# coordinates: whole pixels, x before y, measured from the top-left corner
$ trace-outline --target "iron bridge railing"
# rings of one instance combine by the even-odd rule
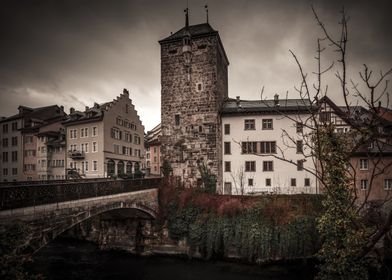
[[[143,179],[117,180],[89,181],[84,181],[71,182],[64,181],[51,184],[33,185],[4,186],[0,187],[0,197],[1,199],[0,210],[13,209],[32,206],[82,199],[116,194],[129,192],[153,188],[157,188],[161,182],[161,178],[147,178]]]

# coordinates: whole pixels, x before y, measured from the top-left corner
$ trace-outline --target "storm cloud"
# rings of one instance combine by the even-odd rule
[[[0,116],[7,116],[16,113],[17,105],[36,106],[55,104],[81,109],[96,102],[105,102],[114,98],[127,88],[147,130],[160,122],[160,49],[157,41],[184,27],[183,10],[186,6],[186,1],[117,0],[113,1],[81,0],[32,1],[12,0],[2,2],[0,13]],[[392,38],[389,15],[392,8],[388,1],[237,1],[213,1],[209,0],[209,23],[219,32],[230,62],[229,71],[229,97],[240,96],[245,99],[258,99],[262,85],[265,87],[265,95],[271,97],[274,93],[284,94],[289,91],[289,97],[297,97],[294,88],[300,81],[298,70],[288,49],[295,51],[309,74],[316,69],[314,62],[316,39],[322,35],[309,8],[313,5],[334,36],[339,29],[340,10],[344,5],[350,17],[349,26],[349,48],[348,52],[349,76],[358,81],[358,72],[364,62],[376,70],[386,70],[392,66],[392,55],[390,49]],[[204,8],[206,1],[189,0],[191,24],[204,23],[206,19]],[[338,98],[331,78],[330,96]],[[326,58],[333,59],[334,52],[326,52]]]

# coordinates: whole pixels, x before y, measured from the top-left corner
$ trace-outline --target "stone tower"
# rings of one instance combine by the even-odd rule
[[[222,154],[220,118],[219,113],[223,102],[228,96],[228,60],[218,32],[207,23],[189,26],[187,9],[186,15],[185,27],[166,38],[159,41],[161,48],[161,100],[162,150],[163,158],[169,161],[173,169],[173,175],[181,179],[187,187],[200,186],[202,182],[197,164],[205,164],[217,176],[217,191],[221,190],[221,176]]]

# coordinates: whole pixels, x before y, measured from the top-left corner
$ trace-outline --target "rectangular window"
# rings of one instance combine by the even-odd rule
[[[303,133],[303,124],[300,122],[296,122],[296,132],[299,133]]]
[[[92,152],[97,152],[97,142],[92,142]]]
[[[8,169],[7,168],[3,168],[3,175],[6,176],[8,175]]]
[[[263,171],[270,172],[268,171],[273,171],[273,161],[263,161]]]
[[[84,128],[81,128],[80,131],[80,137],[83,138],[84,138]]]
[[[3,133],[8,133],[8,124],[3,124]]]
[[[225,170],[225,172],[231,172],[231,162],[229,161],[225,161],[225,166],[224,164]]]
[[[89,132],[88,128],[84,128],[84,132],[86,138],[87,136],[88,138]]]
[[[245,161],[245,171],[248,172],[255,172],[256,170],[256,162],[254,161]]]
[[[17,175],[18,174],[17,169],[18,168],[12,168],[12,175]]]
[[[122,133],[119,129],[115,128],[112,128],[111,131],[111,137],[115,139],[121,140],[122,138]]]
[[[3,152],[2,155],[2,162],[8,162],[8,152]]]
[[[368,170],[368,159],[360,159],[359,164],[360,171],[361,170]]]
[[[98,128],[96,127],[92,127],[92,136],[97,136],[98,134]]]
[[[271,179],[270,178],[266,178],[265,183],[266,186],[270,187],[271,185]]]
[[[224,154],[231,154],[231,142],[224,142]]]
[[[262,122],[262,129],[265,130],[269,130],[273,129],[273,120],[271,119],[263,119]]]
[[[252,154],[257,153],[257,142],[242,142],[242,154]]]
[[[226,135],[230,135],[230,124],[225,124],[224,127],[224,134]]]
[[[229,195],[233,194],[232,193],[232,183],[230,182],[225,182],[224,185],[224,194]]]
[[[303,151],[303,141],[301,140],[297,140],[296,145],[297,154],[298,153],[302,153]]]
[[[17,151],[12,151],[12,155],[11,155],[13,163],[14,161],[15,163],[18,159]]]
[[[93,171],[97,171],[97,161],[93,161]]]
[[[248,179],[248,186],[253,186],[253,179]]]
[[[320,112],[319,117],[320,122],[325,123],[329,123],[331,120],[331,112]]]
[[[276,153],[276,142],[274,141],[264,141],[260,142],[260,150],[261,154],[272,154]]]
[[[85,152],[88,153],[89,153],[89,143],[85,143]]]
[[[253,119],[245,119],[244,122],[244,130],[255,130],[255,120]]]
[[[8,138],[3,138],[2,141],[2,146],[4,147],[8,147]]]
[[[89,169],[88,165],[88,161],[85,161],[85,170],[87,173]]]
[[[310,179],[309,178],[305,178],[304,181],[304,186],[306,187],[310,186]]]
[[[12,137],[11,141],[11,145],[13,146],[17,146],[18,144],[18,138],[16,137]]]
[[[177,114],[175,116],[175,125],[178,126],[180,125],[180,116],[181,115]]]
[[[71,129],[70,132],[70,139],[76,139],[77,137],[77,130],[75,129]]]
[[[290,182],[291,180],[291,186],[294,187],[296,186],[296,178],[291,178]]]
[[[360,181],[360,186],[361,190],[367,190],[368,186],[368,180],[366,179],[364,179]]]
[[[18,128],[18,123],[17,122],[13,122],[12,125],[12,131],[16,131]]]
[[[297,171],[303,171],[303,160],[297,160]]]
[[[119,154],[120,148],[118,147],[120,146],[115,144],[113,145],[114,147],[114,152],[115,154]]]
[[[392,179],[384,179],[384,189],[387,190],[391,190],[392,188]]]

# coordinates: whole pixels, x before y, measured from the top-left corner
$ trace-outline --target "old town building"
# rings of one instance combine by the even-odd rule
[[[220,184],[222,175],[221,168],[222,161],[221,152],[221,137],[219,112],[223,102],[228,95],[228,80],[227,73],[229,62],[218,32],[211,27],[209,23],[194,25],[189,25],[187,10],[185,24],[182,29],[159,41],[161,48],[161,115],[162,135],[161,140],[163,158],[169,161],[173,169],[173,175],[181,179],[186,186],[194,186],[202,184],[200,175],[197,165],[206,164],[217,177],[218,189]]]
[[[37,158],[38,140],[37,135],[42,127],[55,123],[59,123],[66,115],[63,110],[62,106],[53,105],[44,107],[35,108],[31,108],[23,106],[19,106],[19,110],[18,114],[7,118],[3,118],[0,122],[1,130],[0,138],[1,138],[0,152],[1,156],[0,167],[0,175],[1,181],[14,181],[35,180],[39,179],[37,172]]]
[[[68,120],[64,122],[66,129],[68,153],[67,164],[67,174],[68,178],[96,178],[114,176],[129,176],[141,169],[141,162],[143,157],[144,147],[144,128],[130,97],[128,90],[124,89],[123,93],[111,102],[100,104],[95,103],[91,108],[86,107],[84,112],[77,111],[71,108]]]
[[[353,180],[355,195],[360,202],[369,201],[384,201],[389,200],[392,196],[392,115],[391,111],[380,106],[377,109],[377,113],[370,111],[361,106],[337,106],[329,97],[324,97],[320,102],[319,122],[321,123],[334,125],[336,133],[347,134],[352,139],[354,148],[352,151],[350,159],[350,166],[348,170],[350,176]],[[363,133],[364,129],[373,130],[368,132],[372,137],[368,139],[363,137],[367,135]],[[358,133],[360,129],[362,133]]]
[[[309,130],[305,124],[310,120],[309,110],[310,106],[309,102],[299,99],[290,99],[280,100],[277,94],[274,100],[241,100],[240,98],[227,100],[224,105],[221,113],[222,117],[223,183],[225,194],[241,194],[280,193],[290,194],[301,193],[318,193],[317,181],[314,175],[315,169],[313,159],[307,156],[310,149],[305,140]]]
[[[161,123],[151,130],[147,132],[145,139],[145,166],[147,175],[161,175],[161,167],[162,163],[161,150]]]

